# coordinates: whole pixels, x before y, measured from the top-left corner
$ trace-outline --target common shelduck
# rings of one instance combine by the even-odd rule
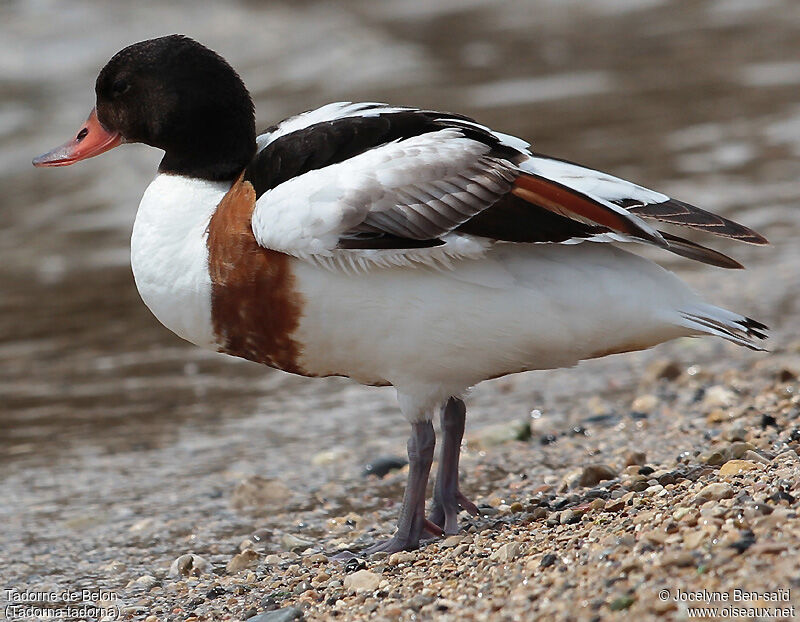
[[[190,38],[174,35],[136,43],[115,54],[96,80],[96,106],[74,139],[32,161],[37,166],[62,166],[95,156],[123,143],[141,142],[165,150],[157,174],[141,200],[132,233],[131,260],[137,288],[152,313],[173,332],[196,345],[306,376],[345,376],[365,385],[392,385],[412,431],[408,445],[409,475],[395,535],[367,552],[415,549],[424,534],[455,533],[459,510],[478,511],[459,489],[458,464],[465,419],[464,392],[474,384],[508,374],[576,365],[581,360],[641,349],[678,337],[711,334],[753,349],[767,327],[753,319],[705,303],[671,272],[621,247],[633,242],[654,245],[687,258],[726,268],[741,268],[731,257],[655,227],[659,223],[688,227],[754,244],[767,243],[761,235],[725,218],[596,170],[534,152],[523,140],[490,129],[463,115],[375,103],[332,103],[285,120],[257,135],[252,101],[242,80],[223,58]],[[426,488],[436,443],[431,417],[439,409],[444,437],[430,515],[425,515]]]

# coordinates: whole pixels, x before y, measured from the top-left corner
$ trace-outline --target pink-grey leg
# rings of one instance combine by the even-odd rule
[[[425,516],[425,504],[428,480],[435,450],[435,433],[431,421],[412,423],[412,434],[407,445],[409,464],[409,472],[396,532],[391,539],[371,546],[360,553],[367,555],[382,551],[391,553],[403,550],[413,550],[418,548],[420,539],[425,532],[439,536],[443,533],[440,527],[431,523]],[[335,556],[339,559],[346,559],[355,555],[345,552]]]
[[[450,397],[441,410],[440,417],[443,439],[442,447],[434,489],[433,504],[430,521],[443,529],[445,534],[451,535],[459,532],[457,515],[462,508],[473,515],[478,515],[478,507],[461,493],[458,481],[459,475],[458,471],[460,451],[465,426],[466,410],[464,402],[460,398]]]

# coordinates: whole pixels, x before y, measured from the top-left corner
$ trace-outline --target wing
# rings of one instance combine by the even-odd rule
[[[639,217],[658,221],[678,226],[684,226],[701,230],[708,233],[753,244],[766,244],[767,240],[761,235],[738,223],[657,192],[599,171],[566,161],[535,154],[524,163],[523,167],[526,172],[562,184],[587,197],[620,206]]]
[[[601,172],[529,152],[524,141],[491,130],[459,115],[374,104],[338,103],[296,116],[270,129],[258,139],[259,152],[244,174],[258,196],[252,219],[253,234],[262,246],[328,265],[377,265],[447,262],[455,258],[481,255],[493,242],[564,243],[580,241],[636,241],[654,244],[689,258],[724,267],[742,267],[736,262],[720,253],[670,233],[656,231],[645,219],[689,226],[754,243],[765,243],[764,239],[743,226]]]

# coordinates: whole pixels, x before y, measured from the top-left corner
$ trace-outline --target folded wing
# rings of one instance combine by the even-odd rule
[[[583,240],[615,242],[636,241],[656,245],[685,257],[726,268],[741,268],[739,263],[723,254],[671,233],[655,229],[648,221],[693,228],[755,244],[767,243],[762,236],[737,223],[604,173],[530,152],[523,141],[492,131],[467,118],[449,114],[372,104],[335,104],[284,122],[259,139],[262,148],[245,174],[258,195],[251,226],[260,245],[298,257],[328,261],[340,257],[363,264],[405,264],[480,255],[495,241],[530,243],[572,243]]]

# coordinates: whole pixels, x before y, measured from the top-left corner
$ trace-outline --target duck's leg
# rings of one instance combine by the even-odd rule
[[[464,402],[460,398],[450,397],[441,410],[440,418],[443,435],[443,442],[434,489],[433,504],[430,521],[442,528],[446,534],[454,534],[458,532],[458,514],[461,508],[474,515],[478,515],[477,507],[459,491],[458,472],[460,451],[465,425],[466,410]]]
[[[368,548],[363,553],[370,554],[381,551],[392,552],[417,549],[423,532],[428,531],[441,536],[441,529],[430,523],[425,516],[426,488],[433,459],[435,444],[435,435],[432,422],[428,420],[412,423],[412,434],[408,442],[409,473],[396,533],[391,539]]]

